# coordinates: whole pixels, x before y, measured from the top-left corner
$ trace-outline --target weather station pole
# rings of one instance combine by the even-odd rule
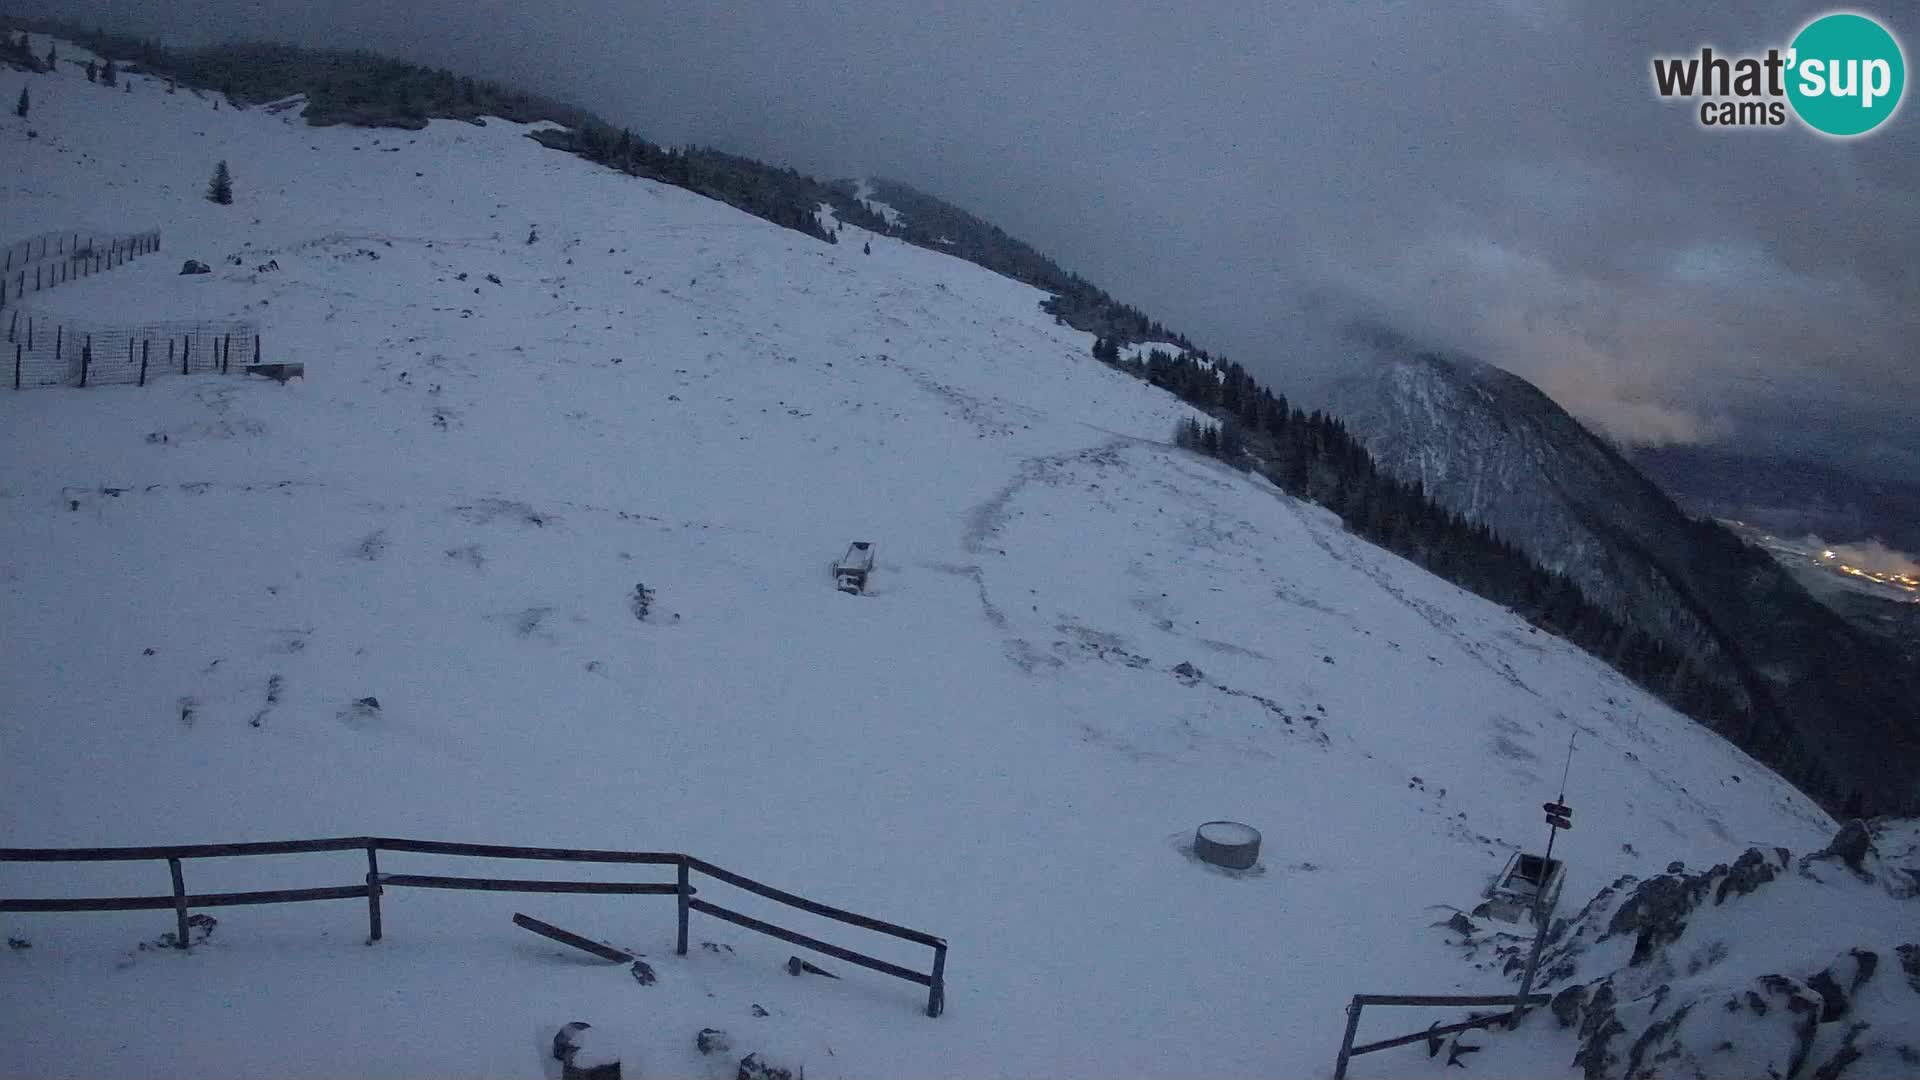
[[[1577,730],[1569,738],[1569,748],[1560,791],[1555,801],[1544,806],[1550,828],[1549,841],[1541,866],[1532,913],[1536,929],[1536,937],[1526,965],[1512,1015],[1508,1022],[1509,1029],[1517,1026],[1525,1011],[1525,1000],[1530,995],[1548,932],[1548,922],[1552,909],[1549,900],[1549,886],[1554,877],[1552,854],[1558,831],[1571,828],[1571,808],[1564,802]]]

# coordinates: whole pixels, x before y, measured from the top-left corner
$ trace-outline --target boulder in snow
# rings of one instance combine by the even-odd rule
[[[840,978],[831,972],[819,967],[796,956],[790,956],[786,969],[790,975],[798,976],[804,973],[818,975],[836,979]]]
[[[554,1037],[552,1054],[555,1059],[564,1062],[571,1058],[577,1046],[577,1040],[581,1034],[591,1028],[590,1024],[583,1022],[569,1022],[561,1027]]]
[[[562,1080],[621,1080],[621,1061],[606,1043],[592,1033],[591,1025],[583,1022],[571,1022],[561,1028],[554,1038],[554,1056],[562,1061]]]
[[[702,1055],[728,1052],[732,1047],[731,1037],[725,1030],[710,1028],[702,1028],[696,1037],[696,1047]]]
[[[1864,822],[1857,819],[1846,822],[1827,847],[1812,857],[1837,859],[1859,875],[1869,872],[1863,863],[1867,855],[1874,851],[1872,839]]]
[[[786,1062],[773,1060],[756,1053],[750,1053],[741,1059],[736,1075],[736,1080],[804,1080],[804,1068]]]
[[[184,263],[179,275],[194,275],[211,274],[211,269],[209,264],[188,258]]]

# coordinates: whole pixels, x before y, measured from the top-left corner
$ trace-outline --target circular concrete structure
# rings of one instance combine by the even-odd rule
[[[1259,831],[1243,823],[1228,821],[1213,821],[1202,824],[1195,832],[1194,853],[1204,861],[1227,869],[1243,870],[1252,868],[1258,859],[1261,837]]]

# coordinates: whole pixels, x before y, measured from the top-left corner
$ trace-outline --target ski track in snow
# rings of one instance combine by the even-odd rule
[[[13,629],[0,673],[0,843],[28,846],[190,843],[358,834],[690,852],[807,897],[943,935],[951,944],[947,1016],[924,1019],[920,989],[817,957],[840,981],[786,976],[788,945],[697,916],[690,956],[672,956],[672,906],[656,899],[389,891],[384,942],[367,948],[356,903],[219,909],[215,933],[188,955],[136,947],[171,926],[168,912],[0,916],[31,947],[0,954],[0,1074],[534,1075],[559,1024],[587,1020],[644,1075],[724,1075],[751,1049],[801,1059],[812,1077],[1325,1075],[1350,993],[1507,991],[1433,935],[1434,910],[1469,906],[1514,845],[1537,846],[1568,734],[1577,727],[1568,898],[1675,858],[1708,866],[1750,842],[1817,847],[1833,824],[1781,781],[1582,654],[1345,533],[1327,512],[1166,443],[1186,406],[1089,358],[1092,336],[1055,324],[1033,289],[848,225],[830,246],[680,190],[622,177],[535,145],[517,124],[436,122],[418,133],[305,127],[294,114],[225,108],[138,76],[111,94],[64,70],[54,77],[0,71],[0,98],[33,85],[32,124],[0,118],[4,231],[162,227],[163,251],[27,300],[21,311],[74,326],[243,317],[262,325],[266,359],[305,362],[304,381],[165,376],[146,386],[0,393],[0,624]],[[157,864],[0,864],[0,896],[139,895],[167,890]],[[347,883],[365,864],[319,856],[190,862],[196,892]],[[645,952],[659,984],[589,965],[510,926],[516,909]],[[1266,835],[1257,874],[1209,873],[1179,851],[1197,823],[1249,821]],[[717,902],[914,967],[927,954],[709,883]],[[1474,1076],[1530,1075],[1571,1055],[1572,1039],[1537,1024],[1476,1056]],[[394,855],[386,871],[619,878],[606,868],[516,866]],[[852,539],[877,544],[869,594],[838,594],[826,569]],[[1365,1060],[1370,1077],[1432,1073],[1418,1048]],[[199,197],[218,158],[234,163],[236,206]],[[701,1058],[692,1037],[707,1025],[733,1033],[733,1060]],[[631,608],[637,585],[657,593],[646,623]],[[1363,1039],[1408,1025],[1369,1013]],[[202,278],[174,273],[188,256],[216,267]]]

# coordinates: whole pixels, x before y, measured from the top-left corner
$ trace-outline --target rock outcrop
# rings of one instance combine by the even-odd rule
[[[1552,1028],[1576,1039],[1573,1062],[1588,1080],[1653,1080],[1660,1077],[1739,1076],[1849,1080],[1920,1073],[1920,948],[1910,940],[1920,927],[1920,821],[1847,822],[1827,848],[1795,859],[1783,848],[1751,848],[1732,863],[1691,874],[1679,866],[1645,880],[1625,876],[1604,889],[1574,916],[1554,922],[1543,957],[1541,990],[1551,993]],[[1497,958],[1523,952],[1524,944],[1515,939],[1494,946]]]

